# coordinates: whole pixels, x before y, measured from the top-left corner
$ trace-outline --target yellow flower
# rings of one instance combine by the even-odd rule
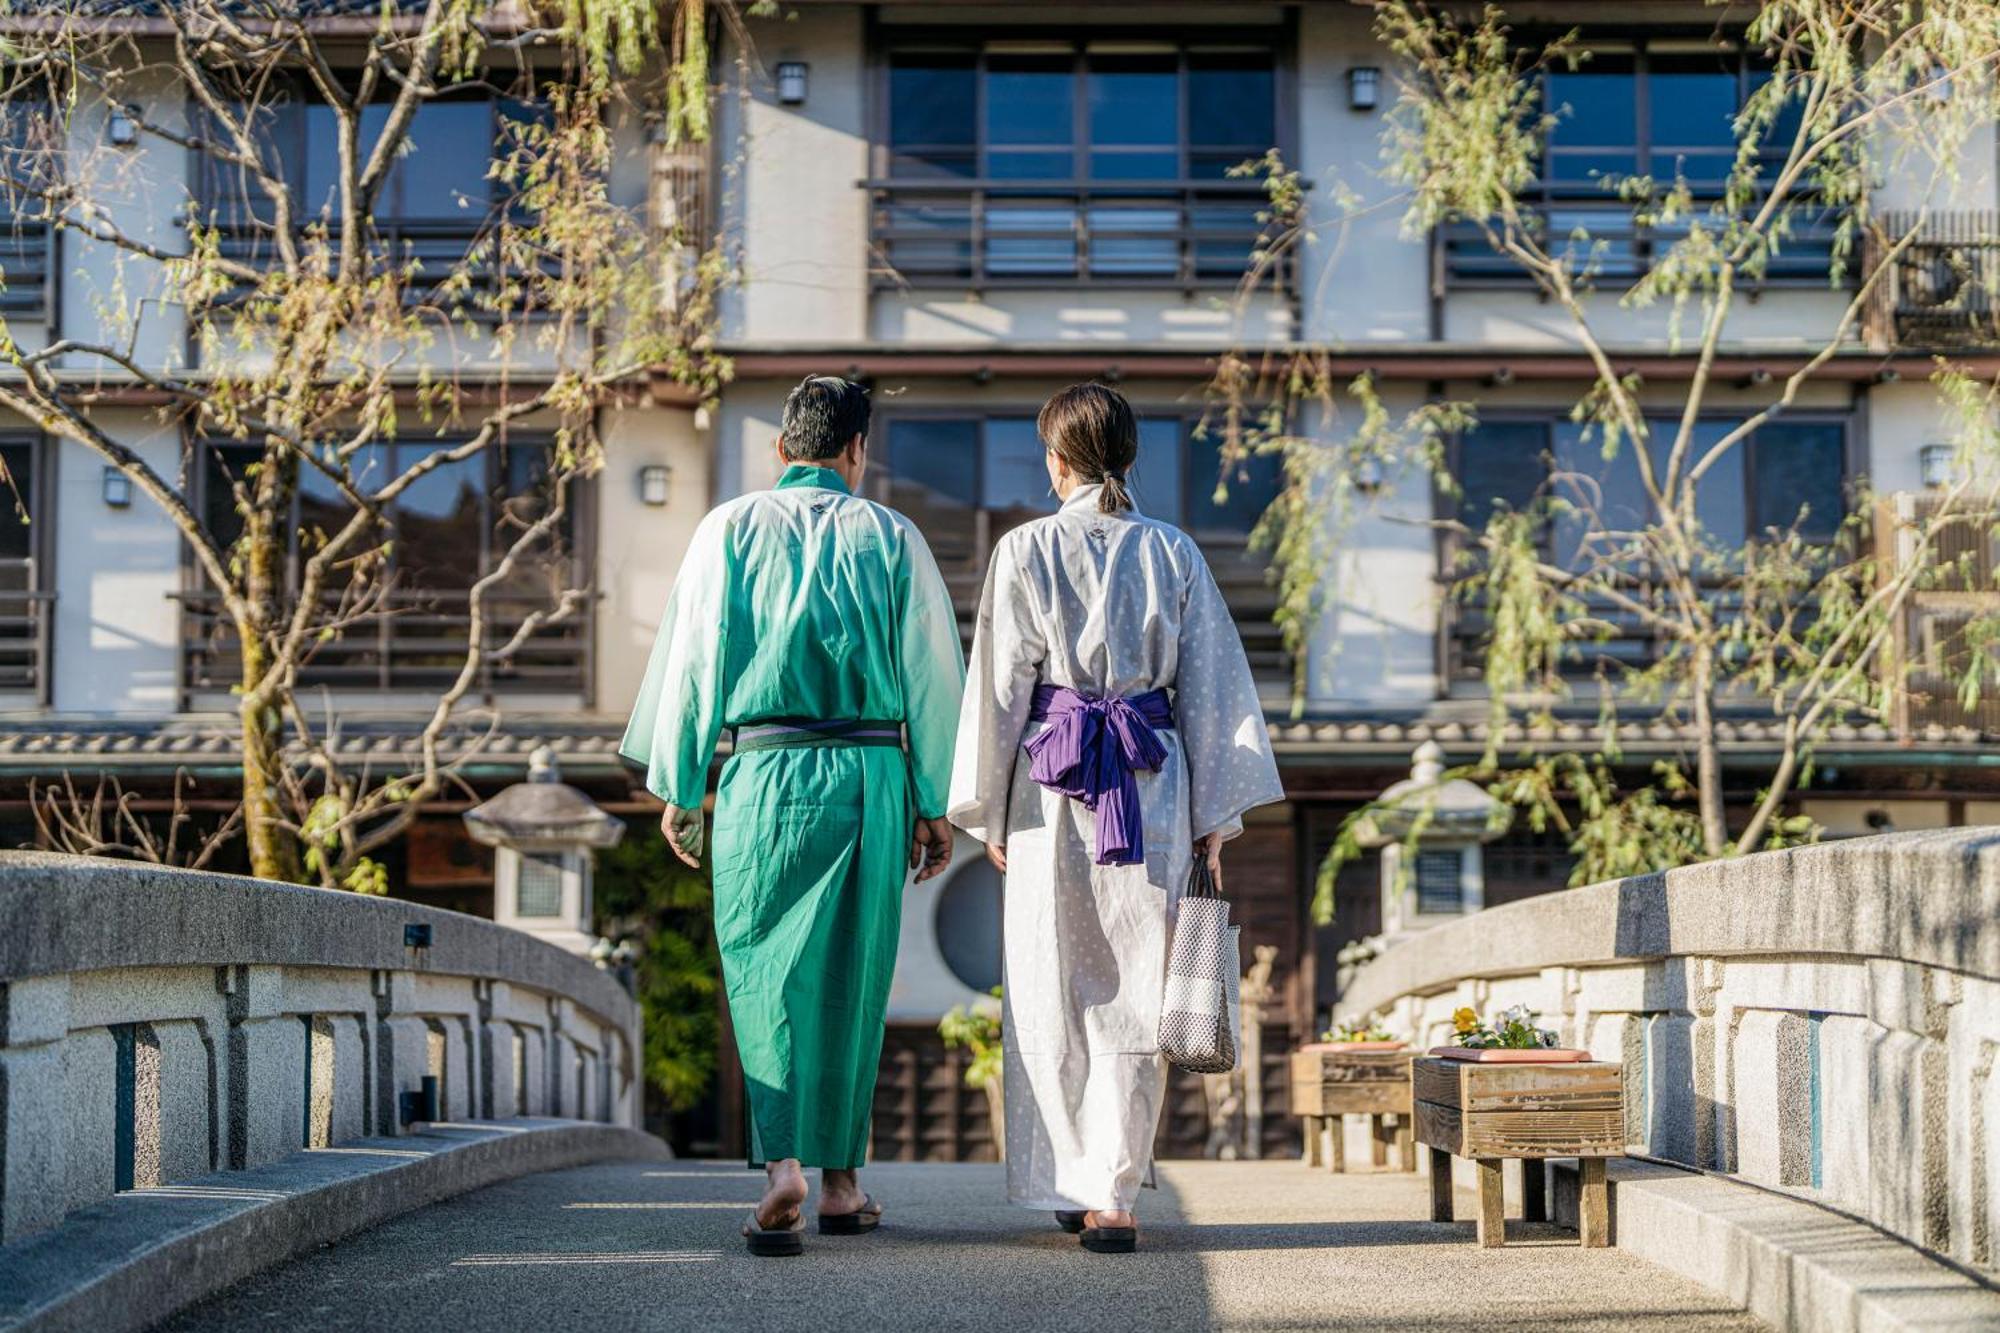
[[[1478,1018],[1475,1010],[1470,1007],[1461,1007],[1454,1012],[1453,1019],[1455,1030],[1460,1033],[1468,1032],[1478,1027]]]

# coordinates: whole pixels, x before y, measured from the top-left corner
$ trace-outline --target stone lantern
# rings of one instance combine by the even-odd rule
[[[1483,845],[1504,833],[1511,821],[1512,810],[1466,779],[1443,781],[1444,751],[1435,741],[1427,741],[1414,753],[1411,776],[1389,787],[1357,831],[1362,845],[1381,848],[1380,868],[1383,932],[1388,936],[1423,929],[1457,916],[1482,910],[1484,903]]]
[[[626,829],[623,821],[605,812],[584,793],[562,782],[553,752],[544,746],[531,755],[527,780],[509,787],[462,817],[474,840],[495,848],[495,920],[584,956],[599,942],[592,930],[592,873],[595,850],[616,846]]]

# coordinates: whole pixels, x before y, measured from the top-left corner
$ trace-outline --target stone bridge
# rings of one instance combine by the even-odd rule
[[[1427,1222],[1428,1183],[1396,1171],[1335,1176],[1297,1162],[1167,1163],[1140,1209],[1145,1238],[1137,1256],[1088,1256],[1041,1218],[1005,1207],[996,1167],[897,1165],[870,1170],[869,1184],[890,1210],[881,1234],[859,1239],[810,1236],[804,1260],[751,1261],[734,1236],[759,1180],[739,1164],[675,1162],[636,1128],[637,1015],[606,972],[491,923],[402,904],[239,879],[25,855],[0,859],[0,1328],[527,1328],[1059,1328],[2000,1329],[2000,1070],[2000,831],[1961,830],[1832,844],[1591,887],[1494,909],[1403,941],[1359,972],[1343,1002],[1429,1044],[1459,1005],[1531,1004],[1572,1041],[1623,1065],[1629,1158],[1613,1165],[1612,1249],[1577,1248],[1574,1165],[1550,1162],[1555,1220],[1508,1223],[1506,1249],[1475,1248],[1469,1225]]]

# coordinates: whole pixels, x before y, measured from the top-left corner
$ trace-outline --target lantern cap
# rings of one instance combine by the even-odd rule
[[[603,810],[583,792],[562,782],[553,751],[542,746],[531,755],[527,780],[505,788],[494,797],[464,814],[463,821],[474,840],[489,846],[608,848],[619,844],[626,828],[623,821]]]
[[[1487,843],[1503,834],[1511,823],[1512,811],[1476,784],[1461,777],[1443,781],[1445,752],[1435,741],[1426,741],[1413,755],[1411,776],[1390,786],[1357,828],[1357,837],[1363,846],[1377,847],[1406,840],[1415,829],[1418,843]]]

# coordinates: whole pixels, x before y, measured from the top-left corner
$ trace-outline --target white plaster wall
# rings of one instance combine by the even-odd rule
[[[596,698],[598,711],[616,716],[628,713],[638,689],[674,579],[693,529],[710,505],[713,485],[712,442],[707,433],[696,430],[692,408],[643,406],[610,411],[603,420],[606,461],[595,488],[598,499],[597,584],[603,595],[597,610]],[[639,469],[659,463],[671,468],[668,504],[661,509],[640,501]]]
[[[181,588],[181,539],[172,522],[150,501],[136,493],[129,507],[115,510],[102,501],[103,460],[82,446],[65,440],[57,446],[53,535],[58,596],[53,608],[52,704],[57,711],[144,716],[170,715],[177,707],[178,604],[169,598]],[[105,429],[168,478],[177,473],[178,431],[136,410],[104,413]]]
[[[1314,238],[1305,248],[1300,277],[1306,338],[1335,344],[1419,342],[1429,338],[1428,263],[1425,242],[1400,237],[1401,210],[1391,202],[1398,189],[1382,177],[1381,140],[1383,117],[1394,98],[1387,53],[1372,39],[1372,14],[1361,6],[1311,5],[1299,7],[1297,91],[1297,168],[1314,183],[1311,211]],[[1384,69],[1381,100],[1376,112],[1357,112],[1349,108],[1348,69],[1359,64]],[[1342,190],[1351,197],[1350,207],[1335,204]]]
[[[756,65],[747,71],[731,65],[720,103],[720,150],[730,164],[723,212],[729,234],[739,242],[744,283],[725,303],[725,335],[734,341],[809,343],[860,341],[867,329],[866,198],[858,184],[868,172],[861,10],[857,5],[789,9],[781,20],[750,22]],[[796,58],[809,63],[809,99],[800,107],[778,105],[767,71]]]
[[[1096,288],[1062,281],[1047,291],[996,290],[977,297],[930,291],[882,293],[874,299],[870,336],[880,342],[934,345],[986,345],[1070,343],[1099,344],[1185,344],[1211,349],[1244,339],[1254,342],[1287,340],[1296,332],[1288,304],[1265,295],[1239,312],[1230,293],[1204,293],[1189,297],[1173,291]]]

